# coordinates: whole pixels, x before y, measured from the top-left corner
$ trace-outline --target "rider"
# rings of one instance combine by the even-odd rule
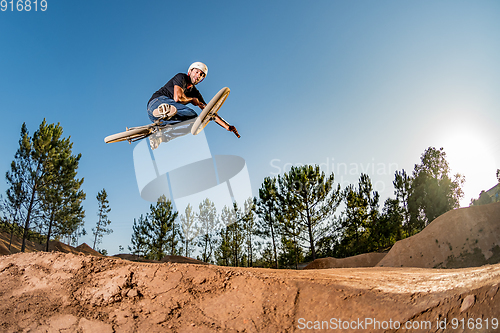
[[[198,62],[194,62],[189,68],[187,74],[179,73],[170,80],[161,88],[156,92],[152,96],[148,102],[147,110],[149,118],[153,122],[159,121],[162,125],[167,124],[178,124],[189,120],[193,120],[198,116],[196,112],[185,104],[191,103],[203,110],[206,104],[202,96],[195,86],[205,79],[208,72],[208,68],[204,63]],[[163,135],[158,130],[157,135],[150,136],[150,142],[152,149],[157,148],[160,143],[170,140]],[[215,121],[221,126],[227,130],[237,134],[236,128],[228,123],[218,115],[216,115]]]

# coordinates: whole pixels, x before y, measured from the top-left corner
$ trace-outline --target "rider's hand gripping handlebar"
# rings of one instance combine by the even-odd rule
[[[238,132],[236,128],[237,127],[235,127],[231,125],[230,125],[228,129],[228,130],[232,132],[239,138],[241,137]]]

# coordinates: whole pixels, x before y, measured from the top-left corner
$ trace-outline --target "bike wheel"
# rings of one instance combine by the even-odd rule
[[[147,126],[142,127],[134,128],[133,128],[124,132],[119,133],[108,136],[103,140],[107,143],[111,143],[129,140],[139,139],[139,138],[148,136],[151,132],[151,127]]]
[[[199,134],[204,128],[212,119],[216,115],[220,108],[227,98],[230,92],[230,88],[226,87],[220,90],[212,99],[203,110],[196,120],[191,129],[191,134],[195,135]]]

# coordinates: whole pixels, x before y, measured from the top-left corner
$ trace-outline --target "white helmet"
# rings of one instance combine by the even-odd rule
[[[205,78],[208,74],[208,68],[204,63],[200,62],[193,62],[195,63],[191,64],[188,70],[188,74],[190,70],[194,68],[201,70],[205,75]]]

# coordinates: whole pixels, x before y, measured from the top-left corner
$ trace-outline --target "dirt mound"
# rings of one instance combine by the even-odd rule
[[[305,267],[304,269],[317,269],[340,268],[345,268],[368,267],[373,267],[385,257],[386,253],[368,253],[345,258],[341,258],[339,259],[330,257],[317,259]]]
[[[82,253],[97,256],[102,256],[100,253],[94,250],[84,243],[75,248],[75,247],[68,245],[58,241],[49,241],[49,251],[54,252],[70,253],[77,254]],[[12,243],[9,252],[10,234],[5,232],[0,232],[0,255],[7,255],[11,254],[20,253],[21,249],[22,239],[16,236],[12,237]],[[25,252],[30,253],[30,252],[45,251],[46,249],[46,244],[40,244],[26,239],[26,245]]]
[[[75,249],[79,252],[86,254],[97,256],[103,256],[102,254],[97,251],[96,251],[90,247],[90,246],[85,243],[82,243],[82,244],[76,247]]]
[[[12,243],[10,244],[11,238],[10,233],[4,232],[0,232],[0,248],[4,249],[0,251],[0,255],[6,255],[20,252],[21,250],[22,241],[19,237],[13,236],[12,239]],[[30,240],[26,240],[26,245],[25,252],[41,251],[41,250],[45,249],[45,245],[37,244]],[[9,243],[10,245],[10,250],[9,249]]]
[[[186,257],[182,256],[165,256],[161,261],[161,262],[180,263],[197,264],[204,265],[208,265],[208,264],[202,261]]]
[[[49,244],[49,251],[54,252],[70,253],[77,254],[81,252],[77,250],[77,249],[71,246],[58,241],[50,241]]]
[[[5,244],[4,242],[0,242],[0,255],[6,255],[10,254],[10,252],[8,248]]]
[[[136,255],[128,254],[120,254],[112,256],[121,259],[138,262],[160,263],[162,262],[167,263],[165,262],[174,263],[180,263],[193,264],[208,265],[207,263],[194,259],[182,256],[166,256],[160,261],[145,259],[142,258]]]
[[[125,260],[137,262],[158,263],[160,263],[160,261],[155,260],[145,259],[137,255],[129,254],[118,254],[111,257],[115,258],[119,258]]]
[[[362,331],[377,332],[390,331],[389,326],[403,328],[407,325],[427,325],[422,331],[438,331],[437,323],[447,320],[449,331],[451,320],[478,318],[486,325],[485,319],[500,318],[500,265],[450,270],[441,270],[410,268],[367,268],[299,271],[221,267],[210,265],[199,265],[164,263],[136,263],[118,259],[81,255],[35,252],[0,257],[0,332],[37,331],[42,332],[286,332],[310,328],[335,329],[335,325],[350,325],[346,331]]]
[[[377,266],[384,267],[410,267],[433,268],[452,268],[475,267],[487,264],[500,263],[500,203],[494,203],[487,205],[456,209],[446,213],[437,218],[418,234],[397,242]]]

